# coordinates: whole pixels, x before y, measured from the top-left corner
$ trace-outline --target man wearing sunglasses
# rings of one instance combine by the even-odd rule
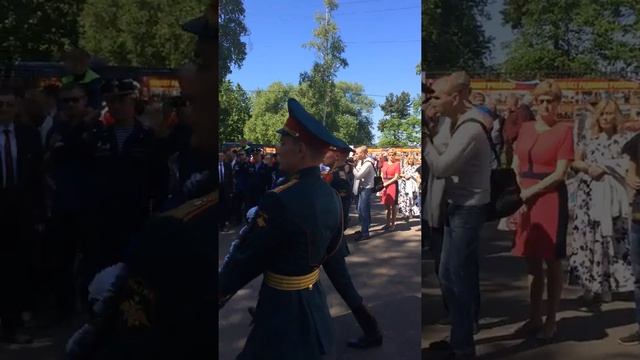
[[[18,110],[14,89],[0,83],[0,284],[2,284],[2,294],[0,298],[0,318],[2,330],[2,342],[21,344],[31,343],[32,338],[20,330],[22,323],[21,314],[25,309],[24,304],[30,301],[28,291],[30,254],[29,245],[33,239],[34,232],[44,218],[44,203],[42,165],[43,156],[41,138],[37,129],[23,124],[18,120]]]
[[[46,156],[45,161],[48,189],[51,199],[51,215],[50,232],[55,251],[53,255],[61,266],[55,271],[56,293],[56,316],[60,319],[68,318],[73,312],[76,302],[75,280],[73,275],[76,252],[87,255],[87,245],[93,242],[95,230],[92,226],[94,217],[95,201],[95,188],[92,184],[94,177],[94,158],[94,132],[100,125],[98,112],[88,107],[86,88],[80,84],[70,83],[60,89],[58,105],[59,110],[53,120],[52,126],[45,137]],[[87,300],[82,295],[81,300]]]
[[[93,257],[88,262],[87,281],[100,269],[120,260],[132,234],[139,230],[151,213],[157,210],[158,201],[165,196],[168,171],[167,166],[168,154],[160,150],[157,138],[152,130],[144,126],[138,118],[136,109],[138,86],[132,79],[108,81],[101,89],[114,120],[113,125],[103,126],[96,130],[93,156],[95,173],[93,181],[95,189],[93,201],[96,205],[96,228],[101,230],[96,234],[99,238],[91,251]]]

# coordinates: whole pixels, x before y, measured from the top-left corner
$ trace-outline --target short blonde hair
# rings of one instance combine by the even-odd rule
[[[562,98],[562,92],[558,84],[552,80],[545,80],[536,86],[533,92],[533,97],[537,102],[538,97],[543,96],[548,96],[552,97],[554,101],[560,101]]]
[[[449,86],[449,94],[456,92],[464,92],[465,96],[469,96],[471,91],[471,80],[468,74],[464,71],[457,71],[448,76]]]
[[[368,153],[368,149],[367,146],[359,146],[361,147],[356,148],[356,152],[364,152],[362,153],[366,154]]]
[[[615,130],[617,134],[624,120],[622,113],[617,102],[613,100],[609,99],[600,101],[596,106],[594,110],[592,120],[590,125],[591,135],[596,136],[602,132],[599,122],[600,117],[601,117],[606,109],[611,105],[614,107],[615,122]]]

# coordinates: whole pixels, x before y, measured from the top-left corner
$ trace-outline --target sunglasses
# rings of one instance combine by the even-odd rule
[[[541,104],[552,104],[556,102],[556,100],[554,99],[538,99],[538,103]]]
[[[15,107],[15,102],[0,101],[0,108],[5,108],[10,109]]]
[[[65,104],[71,104],[69,103],[77,104],[80,102],[81,98],[82,97],[68,97],[64,98],[61,98],[61,102]]]

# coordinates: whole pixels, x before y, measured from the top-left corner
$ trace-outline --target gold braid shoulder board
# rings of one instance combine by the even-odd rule
[[[271,190],[273,192],[279,193],[287,189],[296,184],[299,180],[296,178],[292,178],[291,180],[284,184]]]
[[[218,190],[216,190],[204,196],[186,202],[182,205],[176,208],[166,212],[161,215],[165,216],[170,216],[185,221],[189,220],[211,207],[217,205],[219,198],[219,194]]]

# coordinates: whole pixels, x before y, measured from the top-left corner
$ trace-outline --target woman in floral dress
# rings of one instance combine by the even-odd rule
[[[613,100],[603,100],[596,106],[591,124],[590,137],[579,137],[575,161],[571,167],[577,172],[577,185],[576,204],[572,229],[573,238],[569,250],[570,275],[583,287],[584,292],[583,299],[590,304],[593,300],[595,294],[600,294],[600,299],[604,302],[611,302],[611,293],[633,290],[634,279],[631,266],[630,246],[627,236],[627,214],[628,200],[624,179],[626,172],[625,161],[622,156],[622,148],[629,136],[619,133],[619,128],[622,118],[618,105]]]
[[[399,182],[399,210],[405,220],[408,221],[415,216],[420,216],[420,210],[418,206],[419,191],[420,177],[419,173],[417,171],[418,166],[415,163],[415,159],[411,156],[409,156],[403,165]]]

